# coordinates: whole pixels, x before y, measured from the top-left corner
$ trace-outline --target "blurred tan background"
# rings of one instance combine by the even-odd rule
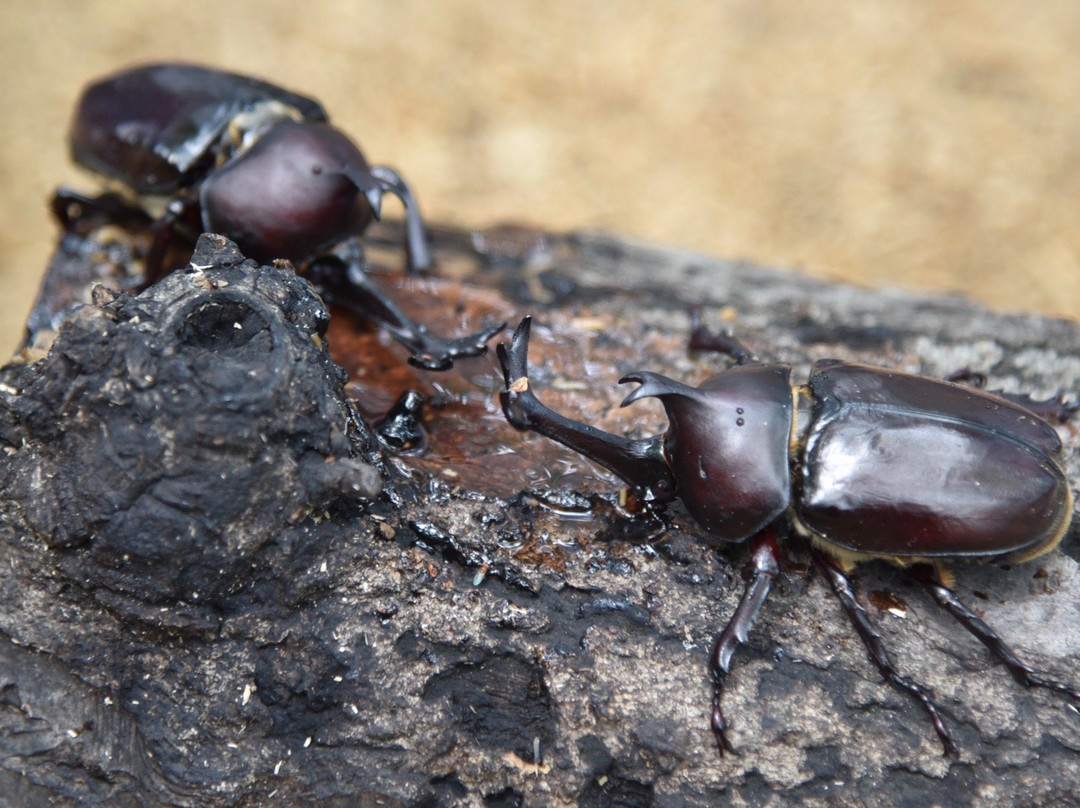
[[[510,219],[560,230],[588,227],[863,283],[954,290],[1004,308],[1080,318],[1080,4],[1072,0],[816,0],[670,0],[664,3],[581,0],[573,3],[494,0],[303,0],[135,2],[117,0],[3,0],[0,7],[0,282],[5,285],[0,355],[12,350],[56,233],[44,204],[56,183],[96,186],[67,160],[66,130],[75,100],[85,82],[133,62],[184,58],[247,72],[321,99],[336,124],[359,141],[369,158],[399,168],[418,192],[428,219],[473,227]]]

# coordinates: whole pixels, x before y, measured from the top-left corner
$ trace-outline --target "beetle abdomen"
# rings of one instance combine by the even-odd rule
[[[1050,548],[1059,541],[1071,517],[1071,495],[1060,457],[1060,442],[1052,428],[1022,408],[991,395],[939,381],[851,365],[831,363],[813,370],[809,384],[814,398],[814,417],[800,463],[798,514],[802,524],[830,545],[857,556],[928,558],[944,556],[1030,556]]]
[[[325,112],[316,101],[249,77],[193,65],[168,63],[142,66],[112,75],[88,87],[81,98],[72,127],[72,147],[75,160],[93,170],[123,181],[138,193],[168,193],[191,183],[212,156],[210,148],[237,114],[266,102],[276,102],[295,111],[305,121],[325,121]]]

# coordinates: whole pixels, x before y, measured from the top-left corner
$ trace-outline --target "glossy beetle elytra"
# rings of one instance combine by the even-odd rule
[[[957,749],[927,690],[899,673],[852,590],[846,572],[858,560],[881,559],[903,567],[1025,685],[1050,688],[1080,702],[1080,688],[1044,677],[1025,664],[949,587],[942,561],[952,558],[1030,559],[1056,547],[1072,519],[1072,494],[1063,467],[1062,444],[1055,430],[1034,411],[1040,404],[1022,396],[1008,398],[933,379],[833,360],[815,363],[805,386],[791,386],[789,365],[759,363],[734,337],[694,330],[697,345],[731,355],[734,365],[695,388],[655,373],[635,372],[620,380],[640,384],[622,403],[657,396],[666,410],[670,426],[665,435],[629,440],[562,417],[539,402],[529,384],[527,359],[531,319],[522,320],[509,347],[497,346],[506,386],[501,401],[512,426],[542,434],[594,460],[625,480],[648,508],[679,498],[700,527],[722,542],[751,544],[744,594],[732,618],[715,642],[708,666],[714,683],[711,724],[720,752],[732,751],[721,706],[722,686],[736,648],[744,642],[780,570],[778,541],[789,528],[808,538],[815,563],[829,581],[879,670],[889,682],[920,700],[949,756]]]
[[[437,370],[450,367],[455,358],[480,355],[501,324],[460,339],[440,338],[406,316],[367,276],[358,238],[379,215],[384,193],[396,195],[405,206],[409,271],[425,270],[432,265],[425,228],[411,190],[396,172],[384,166],[370,166],[350,139],[329,124],[323,107],[316,101],[250,77],[188,64],[166,63],[138,67],[109,76],[89,86],[81,97],[71,131],[72,155],[79,164],[120,182],[138,197],[166,196],[165,213],[155,220],[113,192],[94,199],[64,188],[57,192],[52,209],[67,229],[152,221],[154,240],[146,258],[146,284],[172,268],[165,266],[168,246],[178,232],[188,231],[192,244],[198,232],[220,233],[235,241],[246,256],[263,262],[283,258],[295,263],[329,301],[375,320],[414,353],[409,361],[422,368]]]

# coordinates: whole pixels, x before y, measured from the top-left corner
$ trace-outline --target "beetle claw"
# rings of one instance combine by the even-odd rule
[[[718,754],[722,758],[727,754],[738,755],[727,736],[726,731],[729,726],[723,714],[720,703],[720,695],[719,684],[715,685],[711,714],[711,728],[717,747]]]

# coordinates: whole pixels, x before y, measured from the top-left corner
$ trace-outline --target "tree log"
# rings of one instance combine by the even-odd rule
[[[339,312],[329,317],[309,285],[286,265],[256,267],[218,237],[203,237],[190,266],[137,295],[91,288],[98,281],[119,289],[132,269],[92,235],[66,235],[49,267],[23,358],[0,371],[0,543],[0,800],[20,806],[626,806],[1071,805],[1080,791],[1080,717],[1066,699],[1020,686],[965,632],[892,566],[865,564],[856,573],[858,591],[903,672],[931,690],[961,751],[949,760],[919,705],[881,680],[835,600],[796,540],[784,547],[785,570],[726,683],[725,706],[737,755],[719,756],[708,728],[707,651],[739,600],[745,547],[717,548],[677,505],[664,525],[630,517],[617,506],[618,480],[549,441],[511,429],[498,409],[501,377],[493,357],[462,361],[445,375],[419,372],[376,330]],[[642,438],[665,428],[658,405],[619,408],[618,378],[634,369],[655,370],[696,383],[723,365],[719,357],[687,354],[688,305],[701,305],[712,324],[731,324],[758,355],[790,363],[801,380],[814,359],[842,357],[941,377],[962,369],[987,374],[988,387],[1048,397],[1080,391],[1080,327],[1073,323],[992,312],[960,298],[863,289],[593,234],[552,235],[518,227],[433,231],[439,275],[418,280],[397,275],[399,228],[381,224],[367,246],[373,270],[408,311],[436,331],[464,333],[485,319],[534,315],[533,384],[553,409],[617,433]],[[1080,581],[1074,537],[1026,566],[956,565],[957,591],[1029,661],[1059,679],[1074,680],[1080,663]],[[406,456],[381,449],[369,425],[409,388],[427,399],[425,452]],[[1062,428],[1070,476],[1077,479],[1080,441],[1072,423]]]

